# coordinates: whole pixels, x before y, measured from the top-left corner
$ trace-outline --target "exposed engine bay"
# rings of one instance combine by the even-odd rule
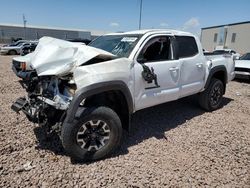
[[[12,109],[18,113],[21,109],[25,113],[29,120],[35,123],[39,123],[41,125],[54,125],[59,122],[69,105],[72,99],[76,89],[76,85],[72,81],[72,75],[65,76],[59,78],[55,76],[46,76],[38,77],[35,71],[30,71],[26,72],[22,72],[23,79],[19,81],[24,88],[25,88],[28,94],[26,98],[20,98],[12,105]]]

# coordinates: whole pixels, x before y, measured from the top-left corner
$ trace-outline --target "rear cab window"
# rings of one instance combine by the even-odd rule
[[[178,51],[177,53],[179,58],[186,58],[194,56],[198,54],[198,48],[195,38],[191,36],[175,36],[177,45],[177,49]]]

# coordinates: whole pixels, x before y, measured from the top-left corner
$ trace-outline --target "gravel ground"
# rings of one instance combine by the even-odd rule
[[[18,115],[10,110],[10,106],[16,98],[25,94],[18,81],[11,69],[11,56],[0,56],[0,183],[0,187],[129,187],[246,187],[250,187],[250,84],[246,82],[236,81],[229,83],[223,103],[223,108],[211,113],[205,112],[198,107],[194,96],[141,111],[135,114],[132,123],[133,129],[129,134],[125,134],[122,146],[111,157],[104,160],[86,164],[76,164],[65,154],[58,138],[54,136],[47,138],[42,129],[28,121],[23,114]]]

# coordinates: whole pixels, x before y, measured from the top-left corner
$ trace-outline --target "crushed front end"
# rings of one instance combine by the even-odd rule
[[[29,120],[40,125],[46,126],[51,131],[60,128],[59,124],[62,122],[66,111],[74,95],[76,88],[72,78],[72,74],[67,74],[69,75],[59,77],[57,76],[38,76],[36,70],[26,70],[26,62],[17,61],[14,58],[12,67],[14,72],[20,79],[19,81],[22,86],[27,92],[27,96],[19,98],[13,103],[11,107],[14,111],[18,113],[21,111],[26,115]]]

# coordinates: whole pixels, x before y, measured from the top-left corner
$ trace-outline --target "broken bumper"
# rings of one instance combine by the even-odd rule
[[[21,111],[22,111],[26,114],[29,114],[28,109],[27,110],[28,103],[26,99],[22,97],[23,98],[19,98],[16,100],[17,101],[13,103],[11,107],[12,110],[18,113]]]
[[[19,98],[12,104],[11,109],[17,113],[19,113],[21,111],[24,113],[31,122],[37,123],[38,119],[37,118],[37,112],[35,108],[31,106],[29,102],[28,102],[26,98],[22,97],[20,98]]]

